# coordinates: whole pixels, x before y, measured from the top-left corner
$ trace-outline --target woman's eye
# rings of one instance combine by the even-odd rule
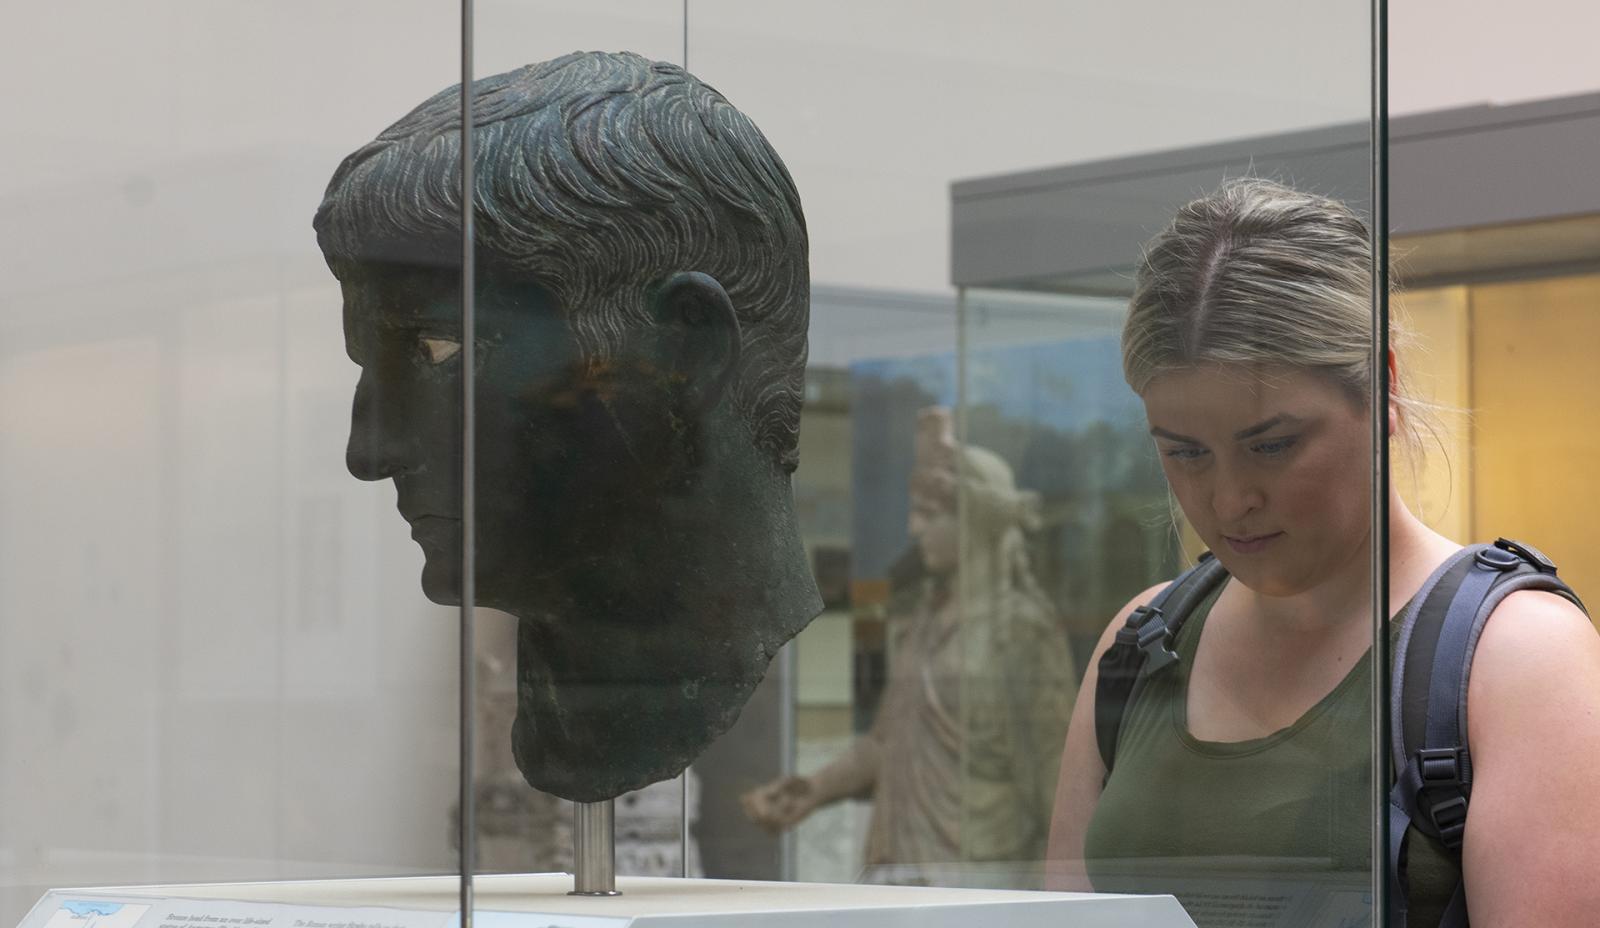
[[[1252,450],[1265,455],[1276,455],[1284,453],[1297,443],[1299,437],[1291,436],[1258,443],[1252,446]]]
[[[448,360],[459,352],[461,347],[460,342],[452,339],[430,336],[425,336],[418,339],[420,350],[423,356],[429,363],[438,364]]]
[[[1190,446],[1169,448],[1163,452],[1164,456],[1180,461],[1194,461],[1206,454],[1206,450],[1199,448]]]

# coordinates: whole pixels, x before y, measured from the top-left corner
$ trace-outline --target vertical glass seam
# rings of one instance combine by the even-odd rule
[[[461,123],[460,127],[461,177],[462,269],[461,281],[462,429],[462,568],[459,616],[459,735],[460,739],[458,815],[460,928],[473,928],[473,882],[475,866],[475,806],[473,799],[475,724],[475,654],[474,631],[475,578],[475,270],[473,105],[472,107],[474,0],[461,0]]]
[[[1373,594],[1372,754],[1372,884],[1373,924],[1388,925],[1389,908],[1389,839],[1388,794],[1391,775],[1389,697],[1390,687],[1388,533],[1389,478],[1388,399],[1391,386],[1388,367],[1389,271],[1388,247],[1387,0],[1372,0],[1372,34],[1372,221],[1370,226],[1374,322],[1372,366],[1374,386],[1372,400],[1373,459],[1372,552]]]
[[[689,874],[688,780],[691,766],[685,768],[680,777],[679,836],[680,862],[680,877],[687,878]],[[682,26],[681,47],[681,65],[686,72],[689,67],[688,53],[689,41],[689,0],[682,0],[681,19]],[[786,879],[793,878],[787,869],[787,858],[779,869]],[[792,768],[785,765],[786,772]],[[784,707],[789,708],[785,702]]]
[[[956,486],[957,556],[955,603],[959,613],[956,620],[958,648],[962,656],[957,681],[959,738],[957,792],[959,797],[957,820],[957,864],[964,864],[969,858],[969,789],[971,782],[970,753],[968,739],[972,730],[969,689],[973,682],[971,669],[967,661],[969,646],[968,605],[971,549],[969,531],[971,523],[970,500],[964,477],[964,457],[958,457]],[[955,341],[956,363],[955,406],[953,416],[956,445],[963,455],[968,441],[968,408],[971,401],[968,379],[970,375],[968,327],[973,324],[970,314],[969,287],[958,285],[955,306]]]

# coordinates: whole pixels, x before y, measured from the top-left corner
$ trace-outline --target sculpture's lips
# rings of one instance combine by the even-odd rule
[[[461,519],[435,515],[407,516],[413,538],[423,533],[432,535],[448,531],[458,531]]]

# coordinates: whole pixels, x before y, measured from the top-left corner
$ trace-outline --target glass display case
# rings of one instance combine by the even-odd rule
[[[492,922],[514,908],[620,925],[748,889],[751,906],[894,910],[990,904],[995,924],[1038,925],[1072,899],[1085,925],[1128,917],[1115,893],[1158,894],[1148,917],[1204,925],[1369,924],[1374,880],[1373,807],[1371,700],[1341,706],[1363,740],[1345,746],[1336,802],[1305,811],[1354,856],[1309,860],[1271,849],[1172,853],[1130,881],[1072,882],[1083,854],[1062,848],[1062,776],[1110,622],[1196,561],[1207,537],[1184,519],[1120,346],[1141,255],[1179,208],[1236,177],[1266,176],[1374,216],[1372,8],[1357,1],[1286,13],[1262,3],[753,4],[734,0],[143,7],[83,1],[10,13],[13,76],[52,76],[8,122],[0,403],[0,921],[17,924],[49,888],[159,886],[150,898],[225,899],[194,919],[439,926],[456,910]],[[623,899],[567,899],[575,870],[605,832]],[[177,928],[179,909],[99,911],[92,895],[63,917]],[[1407,295],[1421,332],[1450,331],[1451,290]],[[292,880],[301,911],[256,909]],[[1354,486],[1372,473],[1363,454],[1338,476]]]
[[[1325,208],[1310,190],[1345,205],[1354,248],[1364,249],[1354,212],[1371,209],[1368,125],[1364,122],[1253,136],[1201,147],[962,180],[952,191],[953,263],[960,288],[962,445],[996,455],[1027,499],[1028,517],[1015,520],[1012,554],[983,526],[993,493],[979,482],[963,501],[965,634],[979,647],[1009,620],[996,617],[996,587],[1028,591],[1063,639],[1072,675],[1057,684],[1037,637],[1005,660],[979,660],[964,668],[963,696],[1012,709],[1010,767],[987,784],[974,770],[963,787],[968,823],[993,817],[996,789],[1037,766],[1062,786],[1034,806],[1053,809],[1058,831],[1071,814],[1070,778],[1089,766],[1103,782],[1080,838],[1049,844],[1038,871],[1052,886],[1174,893],[1199,925],[1359,923],[1372,918],[1372,803],[1371,656],[1356,648],[1335,673],[1301,666],[1320,683],[1246,723],[1208,705],[1206,640],[1229,636],[1239,609],[1230,593],[1272,583],[1255,572],[1252,543],[1229,539],[1246,532],[1303,536],[1338,523],[1334,511],[1318,512],[1286,482],[1341,417],[1367,443],[1351,406],[1332,418],[1306,415],[1314,395],[1293,386],[1295,349],[1281,327],[1226,331],[1271,297],[1231,291],[1249,276],[1238,268],[1268,266],[1286,217]],[[1068,739],[1040,719],[1071,714],[1102,732],[1106,691],[1077,681],[1105,677],[1108,637],[1136,605],[1151,604],[1170,579],[1195,566],[1205,551],[1236,575],[1187,612],[1164,603],[1176,668],[1142,675],[1121,721],[1114,755],[1090,739]],[[1177,352],[1185,343],[1212,347],[1242,370],[1273,370],[1258,384],[1215,360],[1172,372],[1195,397],[1164,397],[1147,374],[1147,395],[1130,390],[1157,351]],[[1370,499],[1359,453],[1327,473],[1329,495]],[[1315,256],[1307,254],[1297,314],[1321,314]],[[1147,333],[1163,312],[1201,305],[1165,344]],[[1353,538],[1371,532],[1370,512],[1349,512],[1347,528]],[[979,708],[968,721],[970,738],[995,723]],[[1296,846],[1269,838],[1299,829],[1317,837]],[[1363,342],[1371,327],[1365,305],[1350,327]],[[1296,818],[1268,824],[1279,801]],[[1259,184],[1257,178],[1295,179],[1296,188]],[[1066,693],[1055,705],[1039,699],[1052,688]],[[1084,248],[1029,246],[1039,238]]]
[[[393,490],[353,480],[343,466],[355,369],[343,353],[339,288],[317,250],[309,221],[334,165],[386,117],[452,81],[459,63],[454,10],[242,3],[129,7],[90,2],[6,11],[5,70],[12,85],[39,88],[7,104],[3,239],[8,258],[0,294],[0,473],[4,473],[0,555],[0,921],[15,925],[49,886],[294,879],[449,872],[448,807],[456,776],[454,613],[416,595],[416,547],[390,524]]]

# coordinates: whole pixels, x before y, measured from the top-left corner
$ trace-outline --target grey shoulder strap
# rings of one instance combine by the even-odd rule
[[[1491,544],[1465,547],[1433,572],[1405,613],[1395,654],[1390,712],[1396,779],[1390,794],[1390,925],[1405,927],[1407,883],[1405,869],[1408,835],[1413,826],[1459,856],[1473,775],[1467,740],[1467,695],[1473,654],[1491,613],[1508,595],[1521,590],[1541,590],[1558,594],[1584,608],[1575,593],[1556,576],[1556,566],[1536,548],[1502,538]],[[1465,928],[1467,922],[1464,888],[1458,883],[1440,928]]]

